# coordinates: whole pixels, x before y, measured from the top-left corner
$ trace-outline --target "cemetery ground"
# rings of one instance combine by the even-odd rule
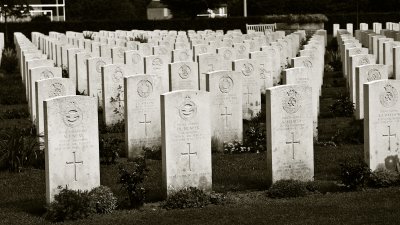
[[[151,224],[155,223],[170,224],[315,224],[395,224],[398,219],[398,210],[400,206],[398,199],[400,192],[399,187],[368,189],[352,192],[343,190],[339,184],[340,162],[363,157],[363,144],[359,143],[360,127],[349,117],[333,117],[329,111],[329,106],[333,104],[338,94],[345,91],[342,75],[338,72],[325,73],[321,99],[321,114],[319,120],[319,141],[314,146],[315,178],[320,187],[320,193],[292,199],[269,199],[264,191],[267,190],[266,173],[267,168],[265,152],[233,154],[214,153],[212,157],[213,191],[226,194],[226,202],[221,205],[211,205],[197,209],[183,209],[167,210],[162,208],[161,160],[150,157],[146,160],[148,172],[144,182],[146,193],[146,204],[138,210],[126,209],[126,195],[118,182],[118,167],[122,165],[128,167],[132,165],[124,156],[124,136],[121,127],[116,126],[111,129],[100,128],[100,139],[111,140],[121,140],[117,164],[101,165],[101,184],[110,187],[119,200],[120,209],[109,215],[96,215],[84,220],[65,222],[65,224]],[[20,173],[0,172],[0,224],[51,224],[42,217],[45,212],[45,168],[24,168]],[[24,90],[19,75],[0,74],[0,131],[14,133],[13,128],[24,129],[26,133],[32,132]]]

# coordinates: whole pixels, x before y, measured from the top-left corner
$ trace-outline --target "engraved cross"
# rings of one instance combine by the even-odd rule
[[[397,134],[392,134],[391,131],[391,127],[389,124],[388,129],[388,134],[384,134],[381,136],[386,137],[388,137],[389,146],[388,149],[389,153],[391,150],[391,137],[396,137]],[[396,151],[398,150],[397,148]]]
[[[73,152],[74,158],[73,162],[66,162],[67,165],[73,164],[74,166],[74,178],[76,182],[77,180],[77,164],[83,164],[83,161],[76,161],[76,152]]]
[[[191,171],[191,155],[197,155],[197,152],[191,152],[191,147],[190,143],[187,143],[188,147],[188,152],[186,153],[181,153],[182,156],[188,156],[189,164],[189,171]]]
[[[225,116],[225,126],[229,125],[228,124],[228,116],[232,116],[232,113],[228,113],[227,107],[225,107],[225,113],[222,113],[221,116]]]
[[[292,149],[293,161],[295,158],[295,153],[294,155],[295,148],[295,144],[300,144],[300,141],[295,141],[295,137],[293,136],[295,136],[293,132],[291,133],[292,135],[292,140],[290,141],[286,141],[286,144],[290,144],[292,145]]]
[[[247,87],[247,92],[244,93],[244,95],[247,95],[247,102],[246,103],[247,105],[250,104],[250,95],[254,94],[250,92],[249,87]]]
[[[147,121],[147,114],[144,114],[144,121],[139,121],[140,124],[144,124],[145,128],[145,134],[147,137],[147,124],[151,124],[151,121]]]

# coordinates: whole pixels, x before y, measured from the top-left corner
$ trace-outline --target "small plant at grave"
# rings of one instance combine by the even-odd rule
[[[331,65],[327,64],[324,66],[324,72],[334,72],[334,69]]]
[[[114,124],[107,126],[103,123],[100,125],[99,130],[101,134],[108,133],[121,133],[125,132],[125,122],[124,120],[120,120]]]
[[[352,120],[348,127],[342,129],[338,129],[335,134],[332,138],[332,141],[337,144],[360,144],[364,143],[364,125],[363,120],[354,120],[356,119]]]
[[[100,140],[99,147],[100,159],[100,163],[107,165],[114,164],[116,163],[116,161],[119,157],[119,152],[121,151],[120,144],[124,141],[115,138],[109,137],[107,138],[101,138]]]
[[[94,40],[94,33],[92,32],[85,32],[83,35],[84,39]]]
[[[14,49],[10,48],[5,48],[2,53],[1,64],[1,68],[9,75],[15,72],[18,64],[18,61],[16,53]]]
[[[207,193],[195,187],[187,187],[176,192],[170,195],[165,202],[162,207],[166,209],[175,209],[198,208],[202,208],[210,204],[223,204],[225,200],[226,196],[221,194],[215,193]]]
[[[162,146],[160,145],[155,145],[151,147],[143,147],[143,150],[145,159],[160,160],[162,159]]]
[[[133,38],[130,38],[130,41],[136,41],[142,43],[148,43],[148,38],[146,37],[142,34],[140,35],[139,35]]]
[[[69,76],[68,67],[64,65],[61,66],[62,70],[62,78],[69,78]]]
[[[81,92],[78,90],[76,90],[76,95],[86,95],[85,92],[86,91]]]
[[[333,69],[335,71],[340,71],[342,68],[342,64],[339,53],[336,51],[328,51],[326,52],[327,58],[327,65],[330,65]]]
[[[234,154],[243,153],[252,152],[251,147],[249,147],[243,146],[243,145],[240,141],[236,140],[235,141],[226,143],[225,141],[224,144],[224,153],[227,154]]]
[[[116,96],[110,98],[110,102],[114,107],[114,111],[113,109],[114,114],[119,115],[121,118],[122,120],[124,117],[124,105],[120,103],[124,101],[123,98],[124,93],[123,92],[123,86],[121,85],[120,84],[117,88],[117,92],[118,92]]]
[[[266,135],[265,120],[266,116],[264,111],[261,111],[253,118],[249,121],[247,121],[248,125],[248,128],[246,129],[244,133],[243,146],[240,147],[245,147],[250,148],[250,152],[262,152],[266,151]]]
[[[309,194],[309,190],[307,188],[307,183],[305,182],[294,180],[279,180],[273,184],[272,185],[267,191],[266,193],[268,197],[273,198],[290,198],[303,197],[308,195]]]
[[[15,127],[14,128],[0,131],[0,168],[7,169],[11,172],[21,172],[23,168],[31,165],[34,166],[41,163],[37,162],[44,162],[44,152],[40,149],[34,129],[19,129]]]
[[[95,213],[96,211],[91,200],[90,195],[88,191],[82,191],[78,190],[78,191],[66,189],[62,189],[59,193],[54,196],[54,200],[47,208],[47,212],[45,216],[48,220],[55,222],[60,222],[70,220],[76,220],[86,218]]]
[[[357,159],[359,160],[346,160],[345,162],[341,163],[340,164],[340,177],[342,184],[346,186],[349,190],[357,190],[364,187],[370,177],[371,171],[368,166],[362,159]]]
[[[333,104],[329,106],[329,109],[333,116],[338,117],[352,117],[355,109],[354,107],[354,103],[351,101],[348,93],[345,94],[341,93],[340,92],[337,98]]]
[[[135,208],[139,208],[144,204],[145,198],[145,194],[146,192],[143,186],[143,181],[147,175],[147,171],[145,158],[141,157],[136,159],[133,161],[134,165],[133,171],[129,171],[129,170],[123,167],[119,167],[119,182],[122,186],[121,189],[123,189],[127,192],[131,207]]]
[[[333,37],[329,43],[328,43],[327,47],[327,51],[336,51],[337,53],[338,49],[338,46],[337,39],[335,36],[334,39]]]
[[[368,186],[376,188],[382,188],[387,187],[400,185],[400,173],[397,171],[388,170],[384,168],[380,168],[370,174],[368,181]]]
[[[93,207],[94,207],[96,212],[99,214],[106,214],[111,213],[116,209],[117,205],[117,199],[114,195],[110,188],[106,186],[100,186],[93,189],[89,192],[89,197]]]

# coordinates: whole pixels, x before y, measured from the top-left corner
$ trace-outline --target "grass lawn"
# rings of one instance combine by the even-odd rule
[[[149,172],[145,182],[145,187],[147,191],[145,206],[138,210],[129,210],[121,209],[112,214],[103,216],[97,215],[85,220],[65,222],[61,224],[93,224],[97,225],[114,224],[320,224],[399,224],[400,192],[400,187],[381,189],[369,189],[359,192],[332,193],[311,195],[303,198],[274,200],[266,197],[265,192],[267,188],[266,175],[266,153],[247,153],[245,154],[213,154],[212,158],[213,170],[213,191],[226,193],[228,200],[225,205],[211,205],[201,209],[171,210],[164,210],[160,206],[162,200],[161,189],[161,160],[147,160]],[[45,211],[45,170],[27,169],[20,173],[0,172],[0,224],[52,224],[42,218]],[[314,146],[315,180],[338,181],[339,163],[347,159],[359,158],[363,156],[363,145]],[[4,115],[27,110],[23,88],[18,79],[8,79],[0,78],[0,115]],[[118,178],[118,166],[123,165],[127,167],[131,165],[125,158],[120,158],[117,165],[101,165],[101,184],[110,187],[120,201],[120,205],[124,205],[126,196],[117,182]],[[320,141],[329,141],[338,129],[344,129],[350,126],[351,118],[324,118],[319,119]],[[0,131],[14,126],[27,128],[31,126],[28,118],[19,118],[24,116],[22,112],[18,118],[8,119],[0,116]],[[101,136],[124,139],[123,133],[108,133]],[[323,105],[324,98],[331,99],[334,91],[329,88],[321,99]],[[11,101],[7,99],[10,94],[7,90],[13,95],[17,93]],[[327,82],[343,82],[331,80]]]

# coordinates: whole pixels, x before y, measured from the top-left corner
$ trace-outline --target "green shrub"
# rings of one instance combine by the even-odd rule
[[[95,213],[96,212],[92,202],[88,191],[82,191],[78,190],[78,191],[66,189],[62,189],[60,193],[54,196],[54,201],[48,206],[46,215],[46,219],[50,220],[54,222],[59,222],[69,220],[74,220],[86,218]]]
[[[15,50],[11,48],[5,48],[2,53],[1,64],[1,68],[9,75],[15,72],[17,68],[18,62],[17,56]]]
[[[100,131],[101,134],[108,133],[124,133],[125,131],[125,124],[124,120],[121,120],[114,124],[109,126],[107,126],[103,123],[101,123],[100,128],[99,127]]]
[[[399,172],[395,171],[387,170],[382,168],[375,171],[371,173],[368,181],[368,185],[372,187],[379,188],[386,187],[395,186],[400,184],[400,176]]]
[[[350,100],[350,98],[348,94],[339,93],[338,97],[337,98],[333,104],[329,106],[329,109],[332,114],[336,117],[352,117],[355,109],[354,107],[354,103]]]
[[[268,197],[273,198],[288,198],[303,197],[309,194],[309,190],[307,189],[307,185],[305,182],[294,180],[279,180],[273,184],[266,192]]]
[[[146,192],[143,186],[143,181],[147,174],[146,162],[144,158],[138,158],[133,161],[134,165],[133,171],[129,171],[123,167],[119,167],[119,182],[122,186],[121,189],[123,189],[127,192],[131,207],[137,208],[143,206],[145,199],[145,194]]]
[[[338,50],[338,44],[337,39],[335,36],[334,39],[333,37],[329,43],[328,42],[327,49],[327,54],[329,50],[330,51],[337,52]]]
[[[99,146],[100,162],[103,164],[109,165],[111,164],[115,164],[117,159],[119,158],[119,153],[121,150],[120,145],[123,141],[116,138],[109,137],[107,138],[101,138],[100,141]]]
[[[335,181],[317,180],[313,181],[306,182],[306,189],[311,192],[314,193],[319,193],[323,194],[330,193],[342,192],[343,190],[342,186],[337,184]]]
[[[44,14],[40,15],[39,15],[31,17],[31,22],[51,22],[51,19],[46,15],[42,15]]]
[[[69,78],[69,76],[68,67],[65,65],[63,65],[61,66],[62,70],[62,78]]]
[[[136,41],[142,43],[148,43],[148,38],[146,37],[142,34],[143,35],[139,35],[133,38],[130,38],[131,41]]]
[[[228,154],[232,154],[245,153],[252,152],[252,151],[251,147],[247,147],[243,145],[240,141],[236,140],[235,141],[226,143],[224,143],[224,153]]]
[[[201,208],[206,206],[210,204],[222,204],[225,200],[225,196],[221,194],[215,193],[207,193],[197,188],[193,187],[188,187],[178,191],[174,193],[169,196],[163,205],[163,208],[168,209],[174,209],[197,208]]]
[[[116,209],[117,205],[117,199],[114,195],[110,188],[105,186],[100,186],[91,190],[89,193],[90,200],[95,208],[96,212],[99,214],[104,214],[111,213]]]
[[[83,36],[84,38],[85,39],[94,40],[94,33],[92,32],[84,32]]]
[[[321,14],[286,14],[282,15],[270,15],[264,16],[264,20],[267,22],[282,23],[298,23],[302,24],[309,23],[323,23],[328,21],[328,19],[325,15]]]
[[[245,147],[242,149],[246,151],[243,152],[262,152],[266,151],[266,131],[265,122],[266,118],[265,111],[261,111],[253,118],[249,121],[244,121],[248,128],[244,130],[244,132],[243,145],[239,147]],[[239,153],[241,152],[237,152],[235,153]]]
[[[161,160],[162,158],[162,146],[160,145],[154,145],[156,146],[148,147],[143,147],[143,150],[145,159]]]
[[[30,165],[34,165],[38,162],[44,162],[44,155],[42,150],[40,150],[37,139],[34,129],[19,129],[15,127],[10,129],[0,131],[0,168],[7,169],[11,172],[21,172],[23,168]]]
[[[355,119],[351,121],[351,123],[347,127],[340,129],[338,129],[332,138],[332,141],[337,144],[360,144],[364,143],[364,125],[363,120],[355,120]]]
[[[345,162],[341,163],[340,164],[340,177],[342,184],[346,186],[349,190],[357,190],[364,187],[370,176],[371,172],[371,171],[368,166],[363,160],[359,159],[360,160],[346,160]]]

